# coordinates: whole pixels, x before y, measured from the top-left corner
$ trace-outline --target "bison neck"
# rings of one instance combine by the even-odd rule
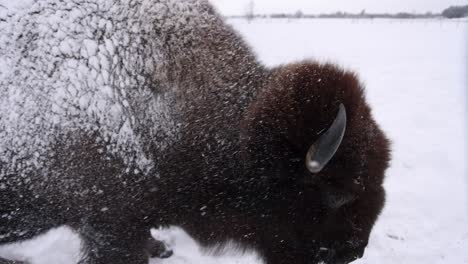
[[[208,245],[232,239],[247,245],[255,245],[255,227],[262,220],[257,208],[263,206],[258,198],[262,191],[269,192],[266,188],[261,187],[262,183],[245,172],[244,165],[239,162],[241,153],[237,138],[228,139],[205,138],[201,135],[197,141],[179,141],[176,147],[165,155],[160,164],[161,181],[158,196],[155,203],[158,219],[158,224],[181,226],[202,244]]]

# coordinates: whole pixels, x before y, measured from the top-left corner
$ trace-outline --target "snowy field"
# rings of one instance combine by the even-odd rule
[[[387,201],[386,206],[373,232],[364,258],[354,263],[359,264],[391,264],[395,263],[416,264],[447,263],[451,264],[468,263],[468,215],[466,165],[466,112],[468,45],[468,21],[420,20],[260,20],[249,23],[243,20],[230,20],[231,24],[240,31],[267,65],[274,65],[307,58],[315,58],[321,61],[331,61],[358,72],[367,89],[367,94],[377,120],[393,142],[393,160],[386,179]],[[79,239],[65,227],[51,232],[35,241],[29,241],[19,245],[9,245],[0,248],[0,255],[29,261],[32,264],[62,264],[75,263],[79,256]],[[166,260],[152,260],[150,264],[230,264],[239,263],[248,264],[261,263],[254,253],[238,254],[232,250],[218,256],[208,255],[178,228],[161,233],[174,248],[175,256]]]

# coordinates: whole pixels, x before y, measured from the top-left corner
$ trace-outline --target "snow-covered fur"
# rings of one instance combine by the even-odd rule
[[[211,244],[231,239],[258,250],[269,263],[294,263],[328,261],[348,262],[362,254],[373,224],[383,204],[382,180],[388,159],[387,141],[371,117],[361,86],[353,75],[332,66],[307,62],[270,69],[263,67],[240,37],[224,22],[206,0],[119,0],[71,1],[47,0],[38,2],[8,20],[9,27],[0,27],[2,51],[0,81],[0,242],[5,243],[28,238],[53,227],[66,224],[78,231],[84,242],[83,263],[147,263],[149,252],[145,250],[151,226],[180,225],[201,242]],[[349,117],[347,134],[335,158],[321,175],[312,175],[305,170],[303,160],[309,146],[333,119],[339,103],[345,104]],[[324,201],[352,194],[352,202],[338,209],[323,208]]]

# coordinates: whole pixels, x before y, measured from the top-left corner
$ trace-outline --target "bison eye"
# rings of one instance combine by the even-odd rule
[[[324,195],[323,195],[326,206],[333,209],[337,209],[355,200],[356,196],[353,193],[345,191],[342,191],[332,187],[328,187],[324,192]]]

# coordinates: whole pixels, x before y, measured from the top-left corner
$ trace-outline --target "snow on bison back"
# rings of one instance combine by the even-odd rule
[[[372,227],[384,203],[383,177],[389,158],[388,142],[373,119],[361,85],[354,75],[335,66],[307,61],[269,69],[260,64],[248,46],[220,17],[206,0],[119,1],[101,0],[80,2],[47,0],[38,2],[10,19],[8,27],[1,29],[2,61],[8,63],[0,78],[0,244],[24,240],[61,225],[71,226],[83,239],[83,263],[147,263],[150,252],[147,247],[150,228],[154,226],[179,225],[205,246],[233,239],[244,247],[258,250],[268,264],[283,263],[349,263],[363,254]]]

